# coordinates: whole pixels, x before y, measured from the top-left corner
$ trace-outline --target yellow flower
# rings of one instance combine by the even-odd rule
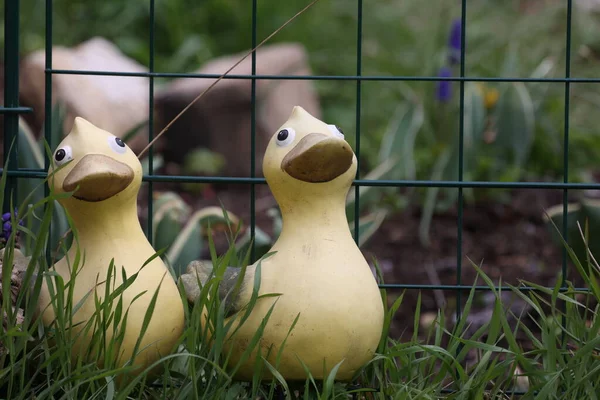
[[[476,82],[476,86],[480,93],[483,97],[484,102],[484,106],[487,110],[493,108],[496,104],[499,98],[499,93],[497,89],[488,87],[484,84],[480,82]]]
[[[488,89],[486,88],[484,95],[484,104],[486,109],[488,109],[493,108],[496,104],[498,100],[499,96],[499,94],[498,90],[494,88],[490,88]]]

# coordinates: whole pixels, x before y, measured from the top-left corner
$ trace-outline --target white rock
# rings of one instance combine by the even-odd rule
[[[224,79],[219,82],[178,120],[165,134],[162,146],[166,161],[180,162],[188,151],[196,147],[204,147],[221,154],[226,158],[226,166],[223,172],[226,176],[248,176],[250,171],[251,121],[251,81],[247,79]],[[268,141],[277,128],[286,120],[295,105],[300,105],[316,117],[321,118],[319,101],[311,80],[256,80],[257,107],[256,112],[256,174],[261,175],[262,157]],[[294,43],[266,45],[256,51],[256,74],[261,75],[311,75],[306,52],[302,45]],[[158,131],[165,126],[188,104],[214,82],[217,78],[181,78],[174,80],[157,92],[156,99],[156,127]],[[249,50],[240,53],[212,60],[195,73],[222,75],[246,54]],[[252,71],[252,59],[249,55],[244,61],[231,71],[230,75],[249,75]]]
[[[52,74],[52,91],[53,103],[57,101],[66,106],[67,116],[64,125],[65,134],[70,131],[75,117],[80,116],[100,127],[118,136],[122,136],[134,127],[147,120],[149,113],[149,88],[148,77],[127,77],[65,74]],[[52,69],[133,72],[147,72],[146,68],[123,54],[114,44],[100,37],[95,37],[72,48],[57,46],[52,49]],[[28,55],[22,60],[20,76],[20,93],[22,105],[34,107],[34,119],[28,119],[35,133],[39,134],[44,121],[45,73],[45,50],[39,50]],[[147,141],[146,135],[140,134],[135,142],[129,144],[138,151]]]

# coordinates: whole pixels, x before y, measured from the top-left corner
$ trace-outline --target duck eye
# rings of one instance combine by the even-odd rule
[[[109,136],[108,139],[109,146],[110,146],[112,150],[116,152],[116,153],[123,154],[127,151],[127,148],[125,144],[121,138],[113,136]]]
[[[65,146],[61,148],[60,148],[55,152],[54,156],[55,164],[58,166],[62,165],[72,159],[72,151],[70,146]]]
[[[328,126],[329,130],[336,136],[342,139],[344,139],[344,134],[342,130],[336,125],[331,124],[329,125]]]
[[[66,154],[65,150],[63,149],[59,149],[56,154],[55,157],[56,161],[61,161],[65,158]]]
[[[286,146],[290,144],[294,141],[295,137],[295,130],[292,128],[283,128],[278,132],[277,137],[277,145],[282,146]]]

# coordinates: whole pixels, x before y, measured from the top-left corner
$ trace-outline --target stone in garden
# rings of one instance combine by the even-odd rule
[[[581,10],[589,12],[596,12],[600,10],[600,0],[577,0],[574,2],[576,6],[578,6]]]
[[[24,310],[20,308],[16,310],[17,297],[22,289],[22,283],[24,279],[26,270],[30,260],[30,257],[25,257],[19,249],[14,249],[12,266],[11,270],[10,287],[8,288],[10,291],[10,299],[13,312],[16,312],[16,318],[15,322],[17,326],[21,325],[24,320]],[[4,269],[5,248],[0,249],[0,276],[2,276],[3,267]],[[7,329],[8,325],[6,320],[7,314],[2,310],[2,329]],[[7,350],[1,342],[0,345],[0,357],[6,354]],[[0,281],[0,294],[7,288],[3,288],[1,280]],[[0,308],[4,309],[2,305],[2,300],[0,297]],[[35,281],[35,276],[33,276],[31,281]]]
[[[143,77],[128,77],[62,74],[52,74],[52,101],[62,103],[66,108],[66,117],[63,128],[65,133],[70,131],[75,117],[80,116],[101,128],[121,137],[133,128],[147,121],[149,113],[148,97],[149,93],[148,79]],[[100,37],[96,37],[71,48],[56,46],[52,49],[52,69],[133,72],[147,72],[146,68],[126,56],[112,43]],[[41,49],[26,56],[21,62],[20,81],[21,106],[34,107],[34,113],[26,119],[36,135],[40,134],[44,122],[45,76],[45,50]],[[144,128],[128,145],[137,153],[148,141]]]
[[[251,157],[251,81],[247,79],[224,79],[219,82],[176,121],[165,134],[162,146],[165,162],[181,163],[187,153],[198,147],[204,147],[225,157],[225,167],[219,172],[223,176],[250,176]],[[310,80],[297,80],[263,79],[256,81],[256,175],[261,176],[262,155],[272,134],[289,115],[294,105],[299,105],[319,119],[321,112],[316,90]],[[157,133],[202,92],[215,82],[216,78],[180,78],[173,81],[157,93],[155,101]],[[256,59],[256,73],[260,75],[311,75],[306,51],[302,45],[294,43],[285,43],[265,46],[258,49]],[[215,59],[207,63],[195,73],[222,75],[244,56],[249,50],[237,54]],[[252,71],[252,57],[248,56],[244,61],[231,71],[231,75],[249,75]]]

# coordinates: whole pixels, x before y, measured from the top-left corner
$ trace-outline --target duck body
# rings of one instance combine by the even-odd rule
[[[262,355],[266,357],[270,346],[274,346],[267,360],[275,367],[279,348],[286,339],[277,370],[288,380],[305,380],[307,375],[298,358],[308,367],[314,379],[324,379],[337,363],[342,362],[336,374],[336,380],[350,380],[355,372],[372,358],[381,336],[383,317],[381,296],[368,264],[356,246],[349,232],[340,232],[327,224],[329,216],[321,215],[319,221],[315,220],[315,229],[294,229],[293,224],[284,225],[280,238],[272,248],[274,254],[260,262],[261,280],[259,295],[280,293],[280,296],[260,299],[253,308],[249,318],[243,323],[227,347],[233,348],[232,365],[236,364],[245,350],[248,339],[252,337],[271,307],[275,304],[259,344]],[[251,380],[254,371],[256,351],[238,372],[238,379]],[[252,285],[248,284],[239,304],[249,301]],[[252,273],[244,279],[251,283],[254,277]],[[298,319],[293,331],[289,331],[299,313]]]
[[[338,129],[315,118],[299,106],[293,109],[290,117],[273,137],[267,148],[263,162],[263,171],[268,184],[281,210],[283,222],[281,234],[266,257],[247,268],[241,290],[234,302],[233,310],[242,310],[251,298],[256,269],[259,264],[261,277],[258,295],[279,294],[273,297],[264,297],[257,300],[248,318],[240,325],[243,312],[238,312],[231,316],[235,321],[233,331],[237,330],[226,343],[226,349],[232,353],[229,365],[236,366],[265,317],[271,312],[259,343],[260,353],[287,380],[305,380],[307,375],[302,363],[306,365],[314,379],[325,379],[336,364],[341,363],[336,374],[336,380],[350,380],[358,369],[371,359],[378,346],[382,332],[384,316],[381,294],[370,267],[352,237],[345,212],[346,197],[356,172],[356,157]],[[258,354],[256,347],[246,362],[237,370],[236,379],[252,380]],[[278,354],[285,340],[278,365]],[[271,377],[267,370],[266,379]]]
[[[103,366],[105,358],[103,343],[92,343],[92,336],[102,318],[96,311],[95,297],[106,302],[106,293],[113,294],[123,283],[123,271],[128,279],[138,273],[134,281],[113,299],[109,309],[113,314],[122,301],[121,321],[116,326],[124,333],[114,332],[114,318],[103,331],[104,341],[113,345],[112,361],[117,368],[129,362],[141,332],[144,319],[152,298],[158,289],[158,294],[150,323],[139,345],[133,365],[140,367],[133,374],[141,372],[152,363],[170,353],[181,335],[184,324],[184,311],[179,291],[167,268],[159,257],[147,262],[156,253],[144,234],[137,216],[137,195],[141,184],[142,168],[134,153],[121,142],[116,146],[110,143],[119,139],[78,117],[73,130],[63,141],[55,153],[61,161],[70,157],[71,163],[53,173],[58,166],[57,159],[49,172],[53,174],[49,180],[53,192],[74,192],[72,196],[60,199],[61,203],[72,218],[76,235],[66,255],[53,266],[54,272],[63,279],[65,285],[72,281],[73,307],[84,300],[69,324],[75,340],[72,352],[72,360],[82,357],[88,362],[96,361]],[[51,325],[57,316],[51,301],[49,286],[44,278],[38,306],[45,326]],[[52,292],[56,291],[56,278],[49,277],[54,282]],[[113,270],[108,277],[112,262]]]

